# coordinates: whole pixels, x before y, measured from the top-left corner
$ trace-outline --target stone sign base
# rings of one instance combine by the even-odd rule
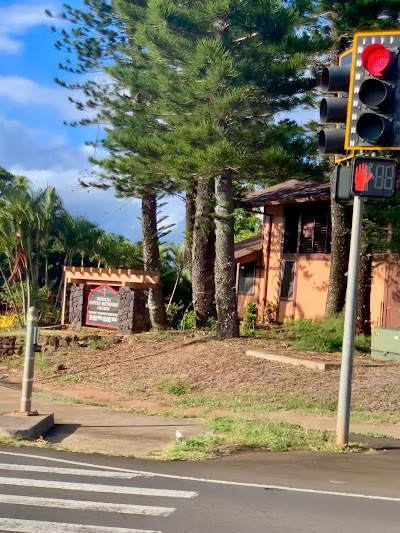
[[[146,307],[146,296],[145,291],[137,289],[133,289],[126,287],[122,287],[119,289],[120,297],[120,303],[118,313],[118,331],[127,334],[132,332],[136,333],[140,333],[144,331],[149,331],[151,326],[148,309]]]
[[[124,334],[139,333],[150,330],[151,326],[148,309],[146,308],[147,295],[145,290],[127,287],[119,287],[120,300],[118,310],[118,316],[117,331]],[[87,298],[89,287],[84,284],[72,284],[69,299],[69,321],[72,327],[78,331],[85,325]]]

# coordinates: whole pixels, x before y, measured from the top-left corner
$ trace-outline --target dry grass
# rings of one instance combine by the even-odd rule
[[[114,404],[125,408],[130,407],[151,409],[159,411],[177,409],[184,413],[190,411],[198,415],[211,408],[250,412],[264,405],[264,409],[271,411],[274,407],[327,414],[335,409],[339,379],[339,370],[333,370],[324,373],[247,357],[245,353],[247,349],[284,349],[284,342],[274,339],[239,339],[224,341],[203,335],[165,334],[161,335],[143,334],[127,338],[122,344],[107,346],[102,349],[92,347],[68,349],[47,355],[37,369],[38,388],[55,391],[79,399]],[[400,399],[400,364],[388,363],[384,367],[355,367],[353,385],[353,405],[355,410],[393,415],[399,415]],[[0,377],[19,377],[21,370],[3,365],[0,369]],[[53,373],[54,364],[63,363],[68,369],[60,373]],[[338,359],[337,353],[323,356],[330,360]],[[315,354],[319,359],[322,354]]]

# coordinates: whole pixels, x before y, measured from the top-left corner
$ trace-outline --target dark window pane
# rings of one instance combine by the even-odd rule
[[[302,220],[301,228],[300,245],[300,253],[305,254],[309,254],[313,253],[314,228],[315,222],[315,217],[313,213],[303,213]]]
[[[285,208],[285,225],[284,242],[284,246],[283,253],[297,253],[298,230],[299,213],[298,209],[292,206],[290,206]]]
[[[300,247],[300,254],[308,254],[331,253],[331,222],[329,205],[313,204],[303,209],[301,224]]]
[[[283,261],[282,274],[281,293],[280,295],[282,299],[292,299],[294,295],[294,289],[295,267],[295,261],[288,261]]]
[[[323,210],[315,213],[314,241],[313,248],[313,253],[326,253],[327,251],[329,227],[330,226],[329,221],[330,217],[329,213],[324,213]]]
[[[241,264],[239,274],[239,293],[244,294],[254,294],[254,285],[256,264],[254,261],[249,263]]]

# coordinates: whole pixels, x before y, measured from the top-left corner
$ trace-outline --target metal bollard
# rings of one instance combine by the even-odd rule
[[[25,347],[25,355],[22,387],[21,404],[20,412],[30,416],[38,413],[31,411],[34,370],[34,362],[36,347],[38,340],[38,315],[35,307],[30,307],[27,314],[26,342]]]

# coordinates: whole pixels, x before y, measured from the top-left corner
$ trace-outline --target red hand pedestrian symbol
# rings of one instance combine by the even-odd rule
[[[365,191],[368,183],[374,175],[370,172],[368,165],[364,163],[362,163],[356,167],[355,172],[355,190],[358,191]]]

